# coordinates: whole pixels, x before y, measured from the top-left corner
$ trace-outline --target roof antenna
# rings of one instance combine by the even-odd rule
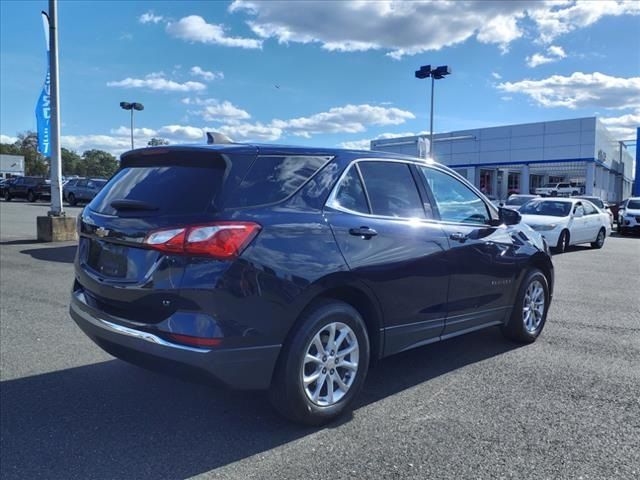
[[[234,143],[230,138],[222,133],[216,132],[206,132],[207,142],[208,145],[215,144],[230,144]]]

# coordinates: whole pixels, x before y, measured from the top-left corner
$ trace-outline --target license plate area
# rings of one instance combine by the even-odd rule
[[[127,277],[128,257],[128,253],[129,247],[93,239],[90,243],[87,259],[87,265],[97,272],[106,277],[118,278],[121,279]]]

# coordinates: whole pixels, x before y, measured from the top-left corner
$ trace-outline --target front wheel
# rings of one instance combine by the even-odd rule
[[[77,202],[75,195],[72,193],[71,192],[68,196],[68,201],[70,205],[74,206],[78,203]]]
[[[540,270],[533,269],[526,276],[520,287],[511,316],[507,324],[502,327],[503,334],[507,337],[515,341],[523,343],[531,343],[535,341],[542,331],[545,324],[550,300],[548,283],[546,278]]]
[[[36,202],[37,198],[37,197],[34,192],[30,190],[27,194],[27,201],[31,203],[32,203]]]
[[[5,201],[10,202],[12,198],[12,197],[9,191],[7,190],[4,195]]]
[[[570,234],[567,230],[563,230],[558,240],[558,242],[555,248],[556,252],[559,253],[564,253],[567,249],[569,247],[570,241]]]
[[[597,249],[598,249],[602,248],[605,242],[606,236],[606,232],[604,228],[601,228],[594,242],[591,242],[591,247]]]
[[[370,347],[366,327],[360,313],[350,305],[336,300],[327,300],[317,303],[305,312],[292,336],[285,345],[278,362],[270,390],[271,403],[283,416],[300,423],[317,426],[327,423],[342,414],[348,408],[363,386],[369,364]]]

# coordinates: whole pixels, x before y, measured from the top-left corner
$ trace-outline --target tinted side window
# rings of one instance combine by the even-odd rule
[[[283,200],[293,193],[332,158],[325,156],[298,156],[263,156],[257,158],[240,184],[230,195],[227,203],[227,207],[242,207],[275,203]]]
[[[335,198],[337,206],[353,211],[363,213],[370,213],[365,194],[357,169],[354,164],[349,170],[339,185]]]
[[[78,187],[85,187],[87,184],[87,180],[79,180],[76,185]]]
[[[426,218],[420,197],[409,166],[403,163],[381,162],[358,162],[370,201],[373,214],[392,217],[413,218]]]
[[[475,193],[460,181],[452,176],[434,169],[423,167],[419,167],[422,173],[426,182],[432,193],[439,211],[441,220],[450,222],[461,223],[487,224],[491,217],[485,204]]]

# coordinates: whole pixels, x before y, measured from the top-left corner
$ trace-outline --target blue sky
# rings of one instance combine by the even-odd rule
[[[596,115],[601,116],[618,137],[629,138],[640,117],[640,2],[593,1],[449,2],[423,3],[397,2],[237,2],[98,2],[60,1],[59,9],[62,145],[80,151],[100,147],[118,154],[128,147],[129,115],[118,107],[121,100],[143,102],[146,109],[137,116],[135,135],[138,146],[156,135],[177,143],[202,141],[206,130],[223,131],[236,140],[331,146],[364,146],[371,138],[428,130],[428,82],[415,79],[413,72],[422,64],[450,64],[454,74],[436,84],[435,131],[440,131]],[[3,141],[11,140],[17,133],[35,128],[34,108],[45,74],[45,47],[40,11],[47,8],[47,1],[1,1],[0,6],[0,131]]]

